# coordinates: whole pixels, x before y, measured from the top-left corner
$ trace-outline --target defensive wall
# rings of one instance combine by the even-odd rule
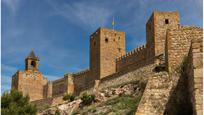
[[[135,114],[138,115],[152,115],[175,114],[185,114],[202,115],[203,110],[202,109],[202,103],[203,99],[202,97],[203,91],[202,87],[203,85],[202,81],[203,81],[202,73],[203,65],[202,67],[203,45],[202,47],[203,39],[202,41],[203,32],[201,28],[188,26],[181,26],[177,29],[170,29],[167,31],[166,42],[165,54],[166,62],[166,68],[170,74],[166,73],[159,73],[160,75],[155,74],[149,77],[148,82],[139,105]]]
[[[195,114],[199,114],[202,113],[202,94],[203,90],[202,75],[202,38],[203,32],[202,28],[189,26],[180,26],[179,12],[154,12],[146,24],[146,44],[139,47],[125,54],[125,33],[123,32],[113,30],[104,28],[100,28],[90,36],[90,69],[85,70],[75,73],[69,73],[64,75],[64,77],[53,81],[49,81],[43,77],[43,76],[38,70],[38,61],[40,60],[31,54],[31,58],[27,58],[26,63],[26,67],[29,69],[29,67],[35,65],[34,69],[24,71],[18,71],[12,78],[12,87],[21,90],[25,96],[28,93],[32,101],[38,105],[43,105],[43,103],[51,105],[62,103],[62,96],[66,93],[77,95],[84,91],[90,91],[95,89],[99,90],[110,87],[114,85],[118,85],[134,81],[141,80],[148,81],[140,103],[136,113],[137,115],[154,114],[158,115],[171,112],[173,114],[177,113],[175,106],[174,99],[181,99],[181,103],[192,105],[193,110],[191,111]],[[174,72],[175,70],[181,70],[182,65],[187,57],[187,69],[185,69],[186,78]],[[169,73],[165,72],[157,73],[154,72],[154,68],[162,65],[164,63],[165,68]],[[31,76],[34,72],[38,77]],[[190,100],[190,102],[185,102],[184,100]],[[35,60],[31,59],[35,57]],[[175,71],[180,73],[181,71]]]
[[[188,57],[188,63],[186,72],[188,77],[189,91],[191,95],[190,94],[190,99],[193,106],[193,114],[196,115],[202,115],[203,113],[203,39],[201,37],[203,36],[200,36],[201,39],[193,39],[191,45],[191,46]]]
[[[12,80],[12,88],[16,89],[23,92],[23,95],[29,95],[30,99],[30,101],[46,98],[46,92],[44,92],[46,89],[46,85],[48,80],[45,78],[44,78],[42,74],[37,71],[32,71],[35,73],[31,74],[30,75],[30,71],[17,71],[16,74],[13,75]],[[38,76],[39,77],[34,77],[34,76]]]
[[[77,95],[81,92],[85,90],[89,89],[89,88],[94,86],[94,80],[90,75],[90,70],[86,69],[88,70],[84,70],[80,72],[76,73],[73,74],[74,91],[74,94]]]
[[[171,72],[178,68],[178,67],[182,62],[184,58],[185,57],[187,56],[190,48],[191,40],[194,39],[198,38],[202,38],[203,32],[202,34],[203,30],[202,29],[198,27],[186,26],[181,26],[177,29],[170,29],[167,31],[166,44],[166,49],[165,53],[166,61],[166,67],[169,72]]]
[[[146,60],[147,60],[146,53],[147,53],[146,51],[146,47],[147,46],[143,45],[139,47],[138,47],[122,56],[117,58],[116,61],[116,71],[118,72],[128,68],[128,66],[129,68],[131,64],[132,65],[136,67],[141,67],[141,66],[146,64],[147,63]]]
[[[61,95],[59,94],[64,94],[65,93],[67,89],[66,84],[66,79],[64,76],[63,78],[52,81],[52,96]]]

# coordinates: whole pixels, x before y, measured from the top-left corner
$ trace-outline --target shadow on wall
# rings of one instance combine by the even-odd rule
[[[189,86],[188,88],[188,79],[186,74],[185,73],[181,73],[181,75],[175,76],[173,77],[179,77],[178,83],[177,84],[173,91],[172,90],[171,95],[167,104],[165,108],[166,108],[164,114],[165,115],[193,115],[193,110],[192,103],[190,101],[190,94],[188,90]]]

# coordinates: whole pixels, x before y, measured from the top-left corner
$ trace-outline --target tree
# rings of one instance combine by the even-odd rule
[[[16,90],[12,90],[9,92],[4,92],[2,96],[1,97],[1,114],[4,115],[29,115],[27,114],[31,115],[35,115],[37,113],[37,109],[36,106],[30,103],[29,102],[29,97],[27,96],[23,96],[22,92],[20,92]]]

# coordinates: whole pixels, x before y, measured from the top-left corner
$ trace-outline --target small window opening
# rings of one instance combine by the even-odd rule
[[[94,42],[94,47],[96,44],[96,42]]]
[[[118,40],[120,40],[120,37],[118,37]]]
[[[108,43],[108,38],[107,39],[106,37],[105,42]]]
[[[31,61],[31,66],[33,69],[36,65],[36,62],[35,61]]]
[[[169,20],[167,19],[165,19],[165,24],[169,24]]]
[[[115,39],[112,40],[115,41]]]

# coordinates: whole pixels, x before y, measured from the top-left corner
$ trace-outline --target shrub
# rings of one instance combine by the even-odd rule
[[[64,102],[65,101],[69,101],[70,102],[74,100],[75,98],[76,97],[70,94],[65,94],[63,97]]]
[[[95,99],[95,95],[89,95],[86,93],[84,93],[81,98],[83,104],[86,105],[90,105]]]
[[[55,111],[55,115],[60,115],[60,111],[58,109]]]
[[[29,97],[27,96],[24,97],[22,93],[23,92],[20,92],[16,90],[12,90],[9,92],[4,92],[2,96],[1,97],[1,114],[4,115],[29,115],[27,114],[31,115],[35,115],[37,113],[37,109],[35,105],[29,103]]]

